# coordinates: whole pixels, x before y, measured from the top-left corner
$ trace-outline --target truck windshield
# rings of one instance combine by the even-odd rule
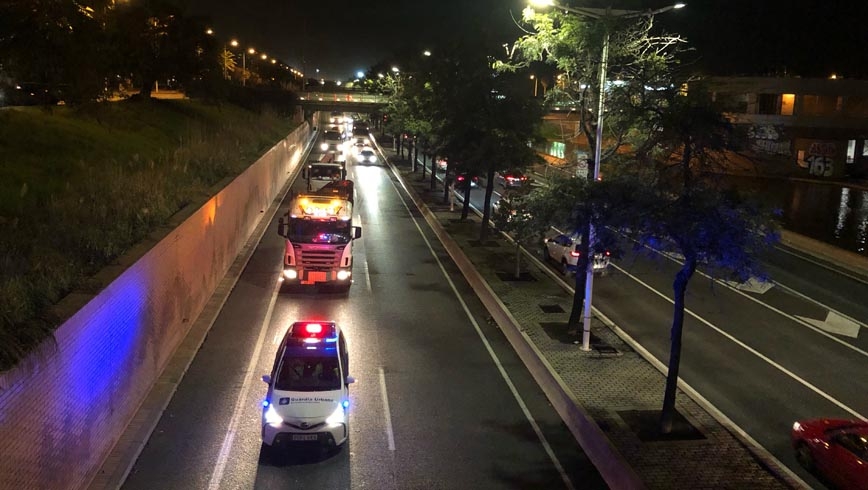
[[[350,242],[352,229],[350,221],[321,221],[298,218],[294,218],[289,221],[288,238],[292,243],[346,244]]]
[[[309,170],[310,172],[310,179],[315,180],[341,180],[342,178],[340,166],[312,165]]]
[[[337,357],[284,357],[273,389],[283,391],[332,391],[341,389],[340,371]]]

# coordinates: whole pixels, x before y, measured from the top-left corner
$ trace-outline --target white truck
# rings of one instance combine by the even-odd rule
[[[286,214],[279,219],[278,234],[285,238],[284,266],[282,279],[285,285],[319,285],[334,286],[348,292],[352,282],[352,241],[361,237],[361,227],[352,225],[353,187],[350,181],[337,181],[316,192],[310,192],[294,196],[291,200],[290,207]]]

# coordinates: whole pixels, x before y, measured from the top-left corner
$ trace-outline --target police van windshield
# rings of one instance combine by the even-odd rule
[[[283,391],[333,391],[341,388],[340,371],[337,357],[285,357],[282,363],[273,389]]]
[[[346,244],[350,242],[352,234],[351,222],[339,220],[335,221],[322,221],[299,218],[292,218],[289,223],[287,238],[294,243]]]

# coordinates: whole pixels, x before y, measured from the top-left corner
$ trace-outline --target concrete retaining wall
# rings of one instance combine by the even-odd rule
[[[14,369],[0,375],[0,489],[75,489],[87,486],[172,355],[270,204],[299,165],[311,135],[311,127],[305,123],[202,205],[185,209],[171,223],[102,274],[106,287],[95,296],[76,292],[64,300],[67,311],[76,311],[57,330],[54,337]]]

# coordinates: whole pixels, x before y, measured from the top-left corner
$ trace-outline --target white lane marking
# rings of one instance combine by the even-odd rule
[[[696,314],[686,307],[684,311],[699,321],[757,357],[817,394],[833,404],[857,418],[864,420],[868,420],[866,417],[836,399],[763,354]],[[674,304],[674,301],[648,284],[623,269],[617,268],[623,273],[635,281],[670,303]]]
[[[844,276],[857,282],[868,285],[868,281],[846,270],[839,270],[805,255],[788,250],[779,246],[775,246],[775,249],[813,264],[830,271]]]
[[[850,337],[854,339],[857,338],[860,330],[860,324],[841,316],[832,311],[828,311],[825,319],[819,319],[796,315],[796,317],[822,330],[833,334]]]
[[[865,324],[826,305],[798,291],[775,281],[775,285],[784,290],[804,300],[812,303],[820,307],[828,310],[828,311],[859,325],[864,328],[868,328]]]
[[[714,278],[698,270],[696,272],[704,277],[708,278],[723,286],[728,288],[737,294],[789,319],[794,322],[806,327],[835,342],[846,348],[858,353],[863,356],[868,357],[868,352],[840,339],[802,319],[796,316],[791,315],[744,292],[732,287],[719,279]],[[815,300],[813,300],[785,286],[775,283],[776,285],[794,293],[805,299],[842,317],[857,323],[861,323]],[[649,249],[670,259],[679,264],[683,263],[678,261],[655,249],[645,246]],[[626,270],[612,264],[617,269],[626,273]]]
[[[278,281],[272,292],[272,297],[265,316],[260,327],[260,331],[253,354],[250,359],[244,381],[236,402],[231,420],[226,433],[208,486],[209,490],[215,490],[219,489],[222,478],[236,433],[241,414],[245,407],[246,400],[265,339],[277,299],[281,282]]]
[[[367,256],[366,255],[363,259],[365,272],[365,278],[367,290],[368,292],[372,292],[372,286],[370,276],[370,270],[367,258]]]
[[[575,488],[570,479],[522,398],[480,327],[473,316],[464,300],[428,239],[425,235],[418,221],[413,215],[408,205],[393,181],[388,179],[405,208],[432,256],[437,263],[442,273],[463,309],[512,394],[524,415],[529,422],[549,458],[560,475],[566,487],[571,490]]]
[[[384,371],[383,367],[379,367],[379,379],[383,403],[384,405],[384,413],[387,439],[388,443],[388,447],[390,451],[395,451],[395,446],[393,429],[392,425],[390,408],[389,404]]]

